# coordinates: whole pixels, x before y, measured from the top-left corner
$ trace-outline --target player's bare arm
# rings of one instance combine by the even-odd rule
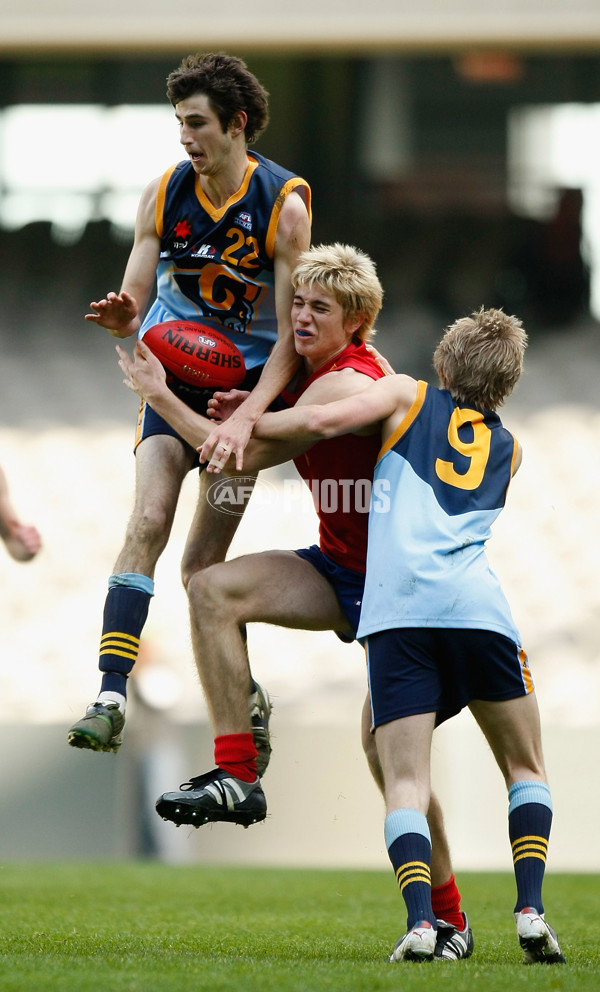
[[[17,514],[11,501],[8,489],[8,484],[4,472],[0,467],[0,538],[4,543],[7,551],[15,561],[23,562],[30,561],[39,551],[42,543],[40,534],[35,526],[22,523]]]
[[[278,330],[278,337],[257,384],[244,402],[228,420],[216,426],[203,447],[203,458],[209,462],[207,471],[215,470],[210,456],[218,445],[235,454],[237,471],[242,471],[244,461],[243,456],[255,422],[273,400],[289,382],[298,366],[299,358],[294,347],[291,319],[293,293],[291,274],[302,251],[307,250],[310,244],[310,221],[305,203],[297,192],[291,192],[285,201],[280,214],[274,250],[275,293]]]
[[[154,285],[160,248],[160,242],[155,225],[155,204],[159,180],[156,179],[146,187],[141,197],[136,220],[134,243],[126,268],[120,293],[109,292],[105,298],[90,304],[91,312],[85,315],[85,319],[107,329],[111,335],[120,338],[125,338],[137,333],[141,325],[141,315],[145,310]]]
[[[200,449],[215,426],[210,420],[195,412],[167,387],[165,370],[160,362],[143,342],[138,340],[134,348],[133,359],[120,345],[115,346],[119,357],[119,365],[125,376],[124,384],[151,405],[154,410],[169,423],[192,447]],[[245,474],[255,474],[262,469],[288,461],[305,450],[310,445],[302,441],[286,442],[282,440],[257,440],[249,442]],[[228,476],[237,474],[234,454],[229,454],[222,458],[221,468]]]
[[[303,393],[295,407],[289,410],[267,414],[267,432],[258,434],[256,427],[253,436],[253,443],[260,438],[299,445],[298,453],[305,450],[324,435],[319,435],[306,429],[304,413],[294,414],[297,409],[319,409],[316,404],[329,404],[348,397],[353,398],[369,388],[373,382],[372,378],[351,368],[347,368],[337,371],[331,371],[317,380]],[[212,471],[217,473],[228,465],[229,453],[219,446],[211,456]],[[369,434],[379,430],[379,422],[357,429],[356,433]],[[201,461],[205,461],[206,444],[199,448]],[[257,424],[262,425],[263,417]]]
[[[515,450],[515,454],[512,467],[511,476],[515,475],[522,463],[523,452],[521,444],[519,442],[515,441],[516,446]]]
[[[299,441],[315,441],[348,433],[356,433],[375,425],[382,424],[382,440],[386,440],[400,424],[416,398],[418,384],[411,377],[400,374],[369,381],[369,385],[360,392],[317,405],[307,390],[302,398],[306,402],[297,404],[294,408],[276,413],[265,413],[256,424],[253,433],[255,437],[282,438]],[[325,376],[321,381],[325,381],[330,376]]]

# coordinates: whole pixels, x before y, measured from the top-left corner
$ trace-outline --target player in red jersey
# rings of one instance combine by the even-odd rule
[[[167,94],[178,120],[185,159],[151,182],[142,194],[136,221],[135,237],[120,292],[92,303],[87,319],[120,338],[144,334],[148,326],[168,320],[210,319],[235,342],[244,355],[249,396],[226,430],[229,440],[236,429],[242,445],[257,418],[280,392],[298,364],[290,325],[291,273],[299,254],[310,242],[310,190],[305,180],[247,148],[263,132],[268,120],[268,95],[241,59],[221,52],[187,57],[167,78]],[[154,587],[155,566],[168,541],[183,480],[198,464],[197,452],[145,401],[141,407],[136,438],[136,487],[134,507],[107,588],[99,653],[100,693],[68,733],[69,745],[96,751],[116,751],[121,743],[125,718],[127,680],[135,662]],[[207,481],[202,471],[196,508],[180,567],[184,586],[198,569],[224,559],[240,518],[216,512],[206,497]],[[204,412],[214,389],[195,388],[179,380],[169,384],[190,408]],[[248,701],[259,721],[269,704],[257,685]]]
[[[380,443],[379,424],[372,431],[318,443],[305,453],[292,443],[251,440],[244,454],[244,472],[251,473],[291,457],[314,494],[327,484],[327,506],[319,505],[319,545],[297,551],[271,551],[245,556],[198,573],[189,586],[194,650],[215,736],[215,770],[191,779],[184,788],[159,798],[156,811],[167,820],[199,826],[210,821],[229,821],[249,825],[266,817],[266,800],[257,774],[256,753],[248,715],[247,698],[251,674],[240,630],[246,622],[266,622],[299,629],[335,630],[344,641],[355,639],[364,584],[370,486]],[[382,290],[371,259],[348,246],[335,245],[311,249],[303,254],[291,278],[295,289],[292,310],[295,345],[304,362],[281,399],[289,405],[324,402],[356,395],[385,373],[365,346],[382,302]],[[467,919],[461,912],[439,805],[433,799],[429,816],[433,838],[433,898],[440,916],[438,957],[453,959],[470,956],[473,944]],[[143,395],[193,444],[205,442],[208,422],[194,415],[166,390],[161,367],[139,345],[135,365],[121,349],[121,363],[132,387]],[[381,789],[383,784],[377,753],[369,729],[369,706],[363,713],[363,741],[372,772]],[[216,456],[217,467],[232,471],[234,456]]]

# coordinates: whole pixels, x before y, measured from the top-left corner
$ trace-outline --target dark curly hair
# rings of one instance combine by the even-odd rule
[[[241,59],[221,52],[189,55],[184,58],[179,66],[167,76],[167,97],[173,106],[183,100],[200,93],[206,95],[225,133],[238,110],[243,110],[247,116],[245,135],[247,143],[254,142],[267,125],[269,118],[267,92]]]

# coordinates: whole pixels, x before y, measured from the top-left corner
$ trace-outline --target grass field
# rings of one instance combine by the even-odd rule
[[[387,964],[386,957],[404,928],[405,914],[391,871],[321,871],[170,866],[141,862],[110,864],[8,864],[0,866],[1,992],[139,992],[168,992],[184,989],[217,992],[367,992],[453,989],[457,992],[539,992],[545,990],[596,992],[600,985],[599,876],[548,875],[545,888],[547,916],[558,931],[568,965],[523,967],[512,920],[514,884],[511,874],[461,874],[458,880],[477,944],[472,959],[457,963]]]

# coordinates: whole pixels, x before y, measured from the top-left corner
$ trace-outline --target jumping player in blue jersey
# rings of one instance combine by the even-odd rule
[[[357,638],[366,642],[373,728],[385,785],[386,808],[385,835],[387,849],[407,908],[407,931],[395,946],[389,961],[433,959],[437,925],[431,905],[431,842],[426,817],[430,796],[430,751],[434,727],[468,705],[487,739],[506,782],[509,801],[508,822],[517,892],[514,916],[525,963],[564,963],[555,931],[545,922],[542,891],[553,805],[544,767],[538,707],[527,657],[500,585],[488,564],[484,546],[521,459],[521,448],[495,412],[519,381],[527,338],[520,321],[498,310],[482,310],[450,326],[435,351],[434,362],[441,389],[400,374],[379,379],[356,396],[313,408],[307,405],[263,416],[255,429],[257,436],[293,440],[317,440],[363,429],[376,422],[382,423],[382,445],[374,472],[374,484],[389,500],[371,503],[365,589]]]
[[[217,321],[244,354],[250,395],[226,429],[229,449],[243,448],[255,421],[290,379],[298,364],[291,328],[292,269],[310,241],[310,190],[305,180],[248,149],[268,124],[268,94],[239,57],[211,53],[189,56],[167,77],[167,95],[174,108],[187,158],[150,183],[142,195],[136,221],[135,238],[120,291],[92,304],[85,319],[107,329],[115,337],[143,336],[148,326],[165,320],[202,318]],[[141,404],[136,441],[136,494],[124,544],[115,564],[104,609],[99,666],[102,674],[100,694],[69,732],[71,746],[104,751],[117,750],[121,742],[125,716],[127,678],[135,662],[154,587],[155,566],[169,538],[183,479],[198,463],[197,453],[147,403]],[[182,579],[186,587],[195,572],[224,559],[240,518],[217,512],[206,498],[205,473],[201,473],[198,502],[182,559]],[[250,704],[257,743],[267,747],[269,699],[255,683],[250,688]],[[194,389],[171,377],[170,387],[191,408],[203,414],[214,390]],[[156,282],[156,298],[149,303]]]

